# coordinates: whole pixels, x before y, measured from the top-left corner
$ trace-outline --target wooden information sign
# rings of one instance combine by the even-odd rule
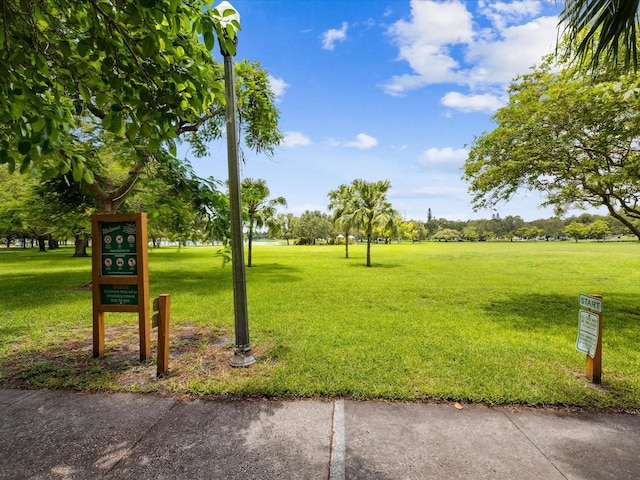
[[[145,212],[135,214],[97,214],[92,216],[92,243],[93,331],[93,357],[104,358],[104,312],[138,312],[140,340],[140,360],[146,360],[150,355],[149,296],[147,233],[147,218]]]
[[[586,376],[589,381],[596,384],[600,384],[602,375],[602,321],[603,303],[602,296],[598,295],[593,295],[579,294],[579,303],[580,306],[578,322],[578,336],[576,342],[576,349],[586,354]]]

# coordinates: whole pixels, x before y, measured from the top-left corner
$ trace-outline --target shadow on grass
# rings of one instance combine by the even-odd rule
[[[537,293],[516,295],[505,301],[497,301],[483,305],[489,317],[502,328],[509,328],[516,331],[527,332],[542,336],[549,333],[558,333],[573,338],[578,333],[578,317],[580,309],[577,295],[548,295]],[[604,341],[612,342],[615,337],[616,348],[629,350],[635,352],[640,349],[640,307],[638,298],[633,295],[610,294],[603,296],[604,310],[603,315]]]
[[[390,269],[401,268],[406,265],[399,263],[377,263],[372,261],[372,265],[369,267],[366,266],[366,261],[362,261],[362,262],[354,260],[350,260],[349,268],[355,268],[374,269],[372,270],[379,269]]]
[[[302,276],[302,270],[294,267],[276,263],[260,264],[262,263],[254,263],[252,267],[246,267],[247,280],[251,280],[253,278],[258,279],[258,278],[279,283],[292,282],[300,281]]]
[[[63,305],[69,302],[71,296],[76,293],[80,294],[85,299],[91,292],[80,288],[91,281],[91,275],[84,272],[68,272],[60,271],[23,275],[5,275],[0,282],[0,287],[2,291],[2,307],[7,310],[17,310],[27,308],[31,309],[46,306]]]
[[[578,312],[577,299],[567,295],[552,294],[548,295],[537,293],[532,294],[523,294],[515,295],[504,301],[494,301],[483,306],[491,318],[495,318],[500,323],[508,322],[512,328],[519,330],[545,330],[552,326],[567,326],[576,324]]]
[[[233,354],[233,340],[223,326],[212,326],[205,328],[189,324],[172,325],[170,344],[169,373],[162,379],[157,378],[156,355],[157,357],[156,340],[152,334],[152,354],[146,361],[139,361],[139,337],[131,328],[111,327],[106,329],[105,358],[93,359],[92,336],[89,331],[80,339],[59,340],[55,343],[32,351],[17,350],[4,356],[0,361],[0,386],[4,388],[57,388],[81,391],[101,391],[114,390],[123,391],[172,393],[176,386],[198,377],[206,377],[230,369],[229,362]]]

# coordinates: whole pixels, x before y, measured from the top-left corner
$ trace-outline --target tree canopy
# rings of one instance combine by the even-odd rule
[[[357,179],[352,182],[354,193],[354,201],[352,213],[354,223],[361,228],[366,236],[367,241],[366,264],[367,268],[371,266],[371,258],[370,251],[373,232],[376,227],[386,228],[393,224],[398,214],[392,207],[391,203],[387,199],[386,195],[391,186],[389,180],[382,180],[374,182],[368,182],[361,179]]]
[[[248,240],[248,257],[247,266],[252,267],[252,245],[255,228],[268,227],[275,222],[276,210],[277,206],[287,206],[286,199],[282,196],[269,199],[270,191],[264,179],[257,179],[245,178],[241,184],[241,196],[243,205],[244,215],[247,219],[248,230],[247,234]]]
[[[464,176],[474,197],[473,202],[476,208],[492,208],[501,202],[510,200],[519,190],[526,189],[541,191],[545,196],[544,205],[552,205],[560,214],[570,207],[606,207],[611,215],[624,224],[640,239],[640,231],[632,220],[640,218],[640,103],[636,89],[639,79],[638,73],[616,75],[608,74],[597,82],[583,69],[563,64],[559,72],[549,56],[542,64],[531,72],[516,79],[509,88],[509,103],[493,115],[497,128],[474,139],[464,167]]]
[[[7,164],[10,171],[42,172],[45,179],[70,172],[74,180],[84,182],[103,212],[115,212],[142,172],[151,164],[175,158],[181,136],[192,143],[196,154],[202,154],[207,141],[224,133],[224,81],[222,68],[212,57],[216,36],[227,51],[235,53],[235,33],[240,27],[236,20],[228,21],[234,10],[219,11],[210,8],[212,1],[161,0],[64,2],[59,0],[9,0],[3,3],[0,37],[0,67],[5,72],[0,79],[0,93],[4,100],[0,109],[0,163]],[[238,95],[246,145],[255,150],[270,153],[281,137],[277,129],[278,113],[273,104],[273,94],[268,85],[267,74],[259,65],[246,62],[238,65]],[[124,175],[114,180],[104,166],[104,157],[116,157],[126,166]]]
[[[343,233],[345,241],[345,258],[349,258],[349,240],[352,228],[357,227],[353,213],[355,209],[355,192],[353,184],[351,185],[341,184],[337,189],[333,190],[328,193],[329,203],[328,207],[332,214],[332,220],[335,226],[340,229]]]

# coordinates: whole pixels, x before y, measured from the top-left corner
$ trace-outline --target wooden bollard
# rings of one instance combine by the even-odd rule
[[[157,377],[164,375],[168,370],[169,366],[169,340],[170,318],[170,294],[163,294],[153,300],[153,310],[157,312],[152,316],[152,327],[158,327],[157,362]]]

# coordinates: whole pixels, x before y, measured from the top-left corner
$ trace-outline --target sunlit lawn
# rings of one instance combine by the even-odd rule
[[[247,270],[250,335],[258,363],[246,369],[230,369],[234,322],[230,265],[223,268],[214,247],[163,248],[149,251],[151,295],[172,294],[172,369],[166,378],[156,380],[153,362],[139,363],[135,348],[122,357],[109,356],[125,338],[136,346],[136,318],[123,314],[107,314],[107,357],[101,361],[91,359],[91,293],[77,288],[90,281],[90,259],[71,258],[71,250],[44,252],[0,249],[0,386],[175,392],[179,393],[286,396],[346,396],[354,398],[426,399],[542,405],[571,405],[627,409],[640,409],[640,298],[638,294],[640,243],[496,242],[373,245],[373,268],[365,267],[365,246],[350,246],[350,259],[344,259],[344,246],[254,246],[254,267]],[[603,386],[594,386],[585,380],[585,355],[575,350],[579,293],[596,293],[604,296]],[[119,327],[118,336],[109,339],[109,328]]]

